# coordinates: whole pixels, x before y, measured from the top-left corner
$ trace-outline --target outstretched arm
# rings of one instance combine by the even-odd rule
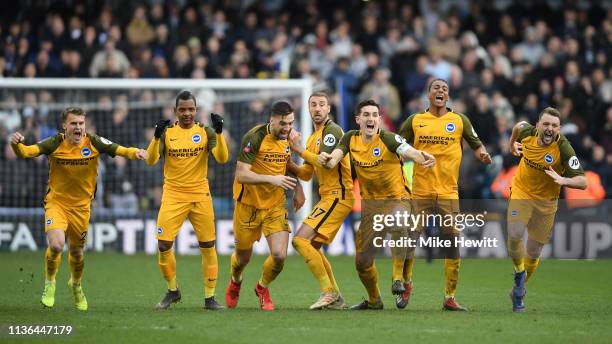
[[[289,161],[287,165],[287,170],[296,176],[300,179],[306,181],[310,180],[312,178],[314,170],[312,165],[310,164],[297,165],[294,161],[290,160]]]
[[[318,163],[328,169],[331,169],[335,167],[345,155],[343,151],[341,149],[337,148],[330,154],[323,152],[318,156]]]
[[[159,150],[160,146],[160,142],[161,140],[159,138],[153,137],[148,147],[146,152],[148,156],[146,162],[147,165],[154,165],[159,161],[160,155]]]
[[[256,173],[251,170],[251,164],[245,163],[238,160],[235,175],[238,182],[244,184],[269,184],[281,187],[286,190],[295,188],[297,181],[296,179],[288,176],[282,175],[265,175]]]
[[[565,186],[570,188],[579,189],[583,190],[587,188],[587,178],[583,175],[579,175],[571,177],[564,177],[560,175],[549,165],[549,169],[544,172],[552,178],[555,182],[561,186]]]
[[[21,158],[30,158],[38,156],[42,153],[40,149],[39,145],[35,144],[33,145],[25,145],[22,143],[25,139],[23,135],[19,132],[15,132],[11,137],[11,147],[17,156]]]
[[[142,149],[133,147],[128,147],[118,146],[116,152],[117,155],[125,157],[131,160],[147,160],[148,156],[148,152]]]

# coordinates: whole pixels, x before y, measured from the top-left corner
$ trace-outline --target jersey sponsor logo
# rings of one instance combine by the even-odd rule
[[[336,139],[333,134],[328,134],[324,137],[323,141],[324,145],[328,147],[332,147],[335,145],[336,141]]]
[[[549,164],[552,164],[554,160],[552,155],[549,153],[547,153],[544,157],[544,161]]]
[[[577,157],[575,156],[573,156],[569,159],[568,164],[571,169],[572,169],[576,170],[580,168],[580,163]]]
[[[53,222],[54,221],[50,218],[46,220],[46,225],[51,225]]]
[[[201,135],[199,134],[193,134],[192,137],[192,141],[197,144],[201,141]]]
[[[103,143],[107,145],[111,145],[113,142],[103,137],[100,137],[100,141]]]
[[[405,142],[405,139],[399,135],[397,133],[395,136],[395,140],[399,143],[401,143]]]
[[[291,147],[287,146],[285,148],[285,153],[288,154],[289,154],[290,150],[290,148]]]
[[[251,142],[248,142],[245,146],[243,150],[246,153],[250,153],[252,150],[251,146]]]
[[[89,157],[92,153],[91,149],[87,147],[85,147],[81,149],[81,153],[83,157]]]
[[[455,131],[456,127],[454,123],[450,122],[448,123],[447,123],[445,128],[448,133],[453,133]]]
[[[162,227],[158,227],[157,230],[158,235],[162,235],[163,231],[163,228]]]
[[[380,148],[376,147],[372,150],[372,153],[374,157],[379,157],[381,154],[381,152]]]

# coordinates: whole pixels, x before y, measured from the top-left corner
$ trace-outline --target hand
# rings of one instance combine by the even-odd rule
[[[303,150],[301,146],[301,134],[296,130],[291,130],[289,134],[289,142],[290,148],[294,151],[299,154],[301,154]]]
[[[223,130],[223,118],[221,115],[214,113],[212,113],[210,114],[211,118],[211,124],[217,134],[221,134]]]
[[[556,183],[561,186],[567,185],[566,184],[566,178],[559,175],[552,167],[553,166],[549,166],[548,170],[545,170],[545,173],[553,179],[555,183]]]
[[[483,152],[478,152],[477,155],[477,159],[479,160],[483,163],[487,165],[491,164],[492,162],[492,160],[489,153],[485,151]]]
[[[155,128],[154,137],[158,139],[159,139],[165,130],[168,125],[169,125],[171,121],[167,119],[161,119],[157,121]]]
[[[431,168],[432,167],[436,164],[436,160],[434,156],[426,152],[422,151],[420,152],[424,160],[420,163],[423,167],[427,168]]]
[[[510,148],[511,154],[518,157],[522,155],[522,144],[518,142],[514,141],[510,146]]]
[[[136,154],[136,158],[139,160],[146,160],[148,158],[148,154],[146,150],[140,149]]]
[[[332,158],[332,157],[329,153],[323,152],[322,151],[319,155],[317,160],[319,164],[325,166]]]
[[[297,181],[295,178],[289,176],[281,175],[274,175],[276,176],[271,176],[270,183],[271,184],[282,188],[285,190],[293,189],[296,187]]]
[[[299,210],[305,203],[305,196],[303,190],[303,189],[299,183],[295,190],[294,189],[293,204],[293,211],[295,212]]]
[[[11,144],[15,145],[24,141],[25,138],[24,137],[21,133],[17,132],[15,132],[11,137]]]

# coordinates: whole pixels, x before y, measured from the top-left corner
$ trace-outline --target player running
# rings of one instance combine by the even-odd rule
[[[409,142],[413,142],[414,148],[426,150],[435,156],[438,162],[434,169],[426,169],[421,166],[415,166],[413,174],[413,201],[415,214],[439,214],[442,216],[459,214],[458,179],[462,155],[462,139],[466,140],[478,160],[485,164],[490,164],[492,159],[479,139],[469,120],[465,115],[457,113],[446,107],[449,97],[449,87],[447,82],[441,79],[435,79],[430,84],[428,90],[429,107],[426,111],[412,115],[402,124],[400,134]],[[459,276],[460,258],[458,247],[450,247],[445,254],[445,296],[442,309],[453,311],[464,311],[467,310],[455,301],[455,293]],[[406,276],[404,283],[406,292],[396,300],[396,307],[405,308],[409,301],[410,294],[413,288],[412,279],[414,260],[412,250],[405,264]],[[454,237],[459,236],[459,231],[453,227],[441,226],[441,233],[442,239],[454,241]],[[420,235],[423,228],[419,225],[417,229]]]
[[[309,269],[320,284],[321,296],[309,309],[343,309],[347,307],[341,294],[334,276],[331,265],[321,248],[322,244],[330,244],[334,239],[346,217],[351,213],[354,200],[349,156],[345,156],[337,166],[331,169],[326,169],[317,162],[317,154],[323,152],[330,153],[335,149],[343,135],[343,129],[329,118],[330,109],[329,98],[325,92],[315,92],[309,98],[309,110],[314,126],[315,131],[307,140],[306,149],[300,146],[301,137],[293,130],[289,142],[292,150],[298,153],[305,161],[304,165],[298,167],[294,164],[289,164],[289,169],[302,180],[310,180],[314,172],[319,182],[319,192],[321,199],[314,207],[311,213],[305,220],[292,241],[293,246],[304,259]]]
[[[331,153],[321,152],[318,158],[318,163],[328,168],[334,168],[348,152],[357,174],[363,201],[361,223],[356,236],[356,268],[360,278],[368,293],[368,299],[352,307],[353,310],[384,309],[378,286],[378,272],[374,262],[377,249],[374,243],[375,238],[384,235],[384,231],[378,231],[373,228],[374,219],[377,215],[394,213],[398,211],[410,212],[410,191],[402,170],[403,160],[410,159],[427,168],[434,166],[436,161],[432,155],[415,149],[403,140],[400,136],[388,131],[379,129],[381,118],[379,105],[374,100],[366,100],[359,103],[356,108],[356,121],[360,129],[347,132],[338,145]],[[392,250],[393,258],[393,281],[402,279],[406,249]],[[407,227],[391,228],[391,234],[394,239],[400,239],[407,236]],[[393,283],[392,290],[393,294],[400,294],[404,292],[401,284]]]
[[[526,291],[526,283],[533,274],[538,265],[543,246],[547,244],[551,236],[561,186],[579,189],[586,189],[587,181],[579,161],[570,143],[560,132],[560,112],[554,108],[548,106],[540,114],[535,127],[526,122],[519,122],[514,126],[510,140],[509,147],[513,155],[522,157],[515,175],[512,180],[511,193],[507,214],[508,224],[508,251],[514,265],[514,284],[510,295],[514,312],[521,312],[525,311],[524,298]],[[525,246],[523,239],[526,230],[529,238]]]
[[[287,139],[294,123],[294,111],[289,103],[282,101],[272,104],[269,123],[256,126],[247,132],[242,140],[238,157],[233,189],[235,202],[234,221],[235,250],[231,257],[231,276],[225,295],[227,307],[233,308],[237,307],[242,281],[242,273],[250,259],[254,242],[259,240],[263,232],[271,253],[264,262],[262,275],[255,287],[255,292],[259,300],[261,310],[274,311],[274,305],[269,292],[268,286],[282,271],[287,253],[289,234],[288,216],[285,204],[285,190],[295,189],[293,201],[295,211],[304,204],[304,196],[302,188],[295,178],[285,175],[291,152]]]
[[[117,155],[131,159],[147,159],[147,152],[137,148],[126,148],[97,135],[86,132],[85,118],[87,113],[79,107],[68,107],[62,112],[63,132],[50,137],[33,145],[23,145],[24,137],[19,131],[11,135],[11,145],[17,156],[24,158],[36,157],[42,154],[47,155],[49,160],[49,173],[48,190],[43,203],[45,211],[45,229],[48,245],[45,255],[45,284],[41,302],[46,307],[53,308],[55,300],[56,283],[55,279],[61,262],[61,256],[67,237],[68,241],[68,256],[71,274],[68,284],[72,291],[76,309],[85,311],[89,308],[81,283],[84,270],[84,258],[83,249],[86,244],[90,215],[91,201],[95,195],[99,158],[101,154],[105,153],[113,157]]]
[[[186,218],[190,220],[197,238],[202,258],[201,265],[203,276],[205,309],[216,310],[223,308],[214,298],[218,272],[218,265],[215,244],[215,229],[213,205],[207,177],[209,152],[218,163],[226,163],[229,158],[228,149],[223,133],[223,120],[221,116],[211,113],[211,128],[194,121],[198,110],[195,97],[191,91],[181,91],[176,97],[174,111],[178,121],[171,125],[169,120],[159,120],[156,125],[154,136],[147,150],[149,154],[147,165],[155,165],[159,160],[160,156],[164,156],[164,188],[157,223],[158,261],[161,272],[167,283],[168,291],[162,300],[156,305],[156,309],[167,309],[173,303],[180,302],[181,296],[176,277],[176,260],[172,247],[177,234]]]

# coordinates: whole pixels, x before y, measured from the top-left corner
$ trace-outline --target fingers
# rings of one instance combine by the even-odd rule
[[[23,141],[24,140],[24,136],[20,133],[19,132],[16,132],[12,135],[11,139],[11,143],[13,144],[17,144]]]
[[[283,177],[281,180],[281,187],[286,190],[293,189],[294,189],[297,184],[297,180],[294,178],[287,176],[281,176]]]
[[[146,160],[148,158],[148,154],[147,151],[141,149],[136,153],[136,157],[140,160]]]

